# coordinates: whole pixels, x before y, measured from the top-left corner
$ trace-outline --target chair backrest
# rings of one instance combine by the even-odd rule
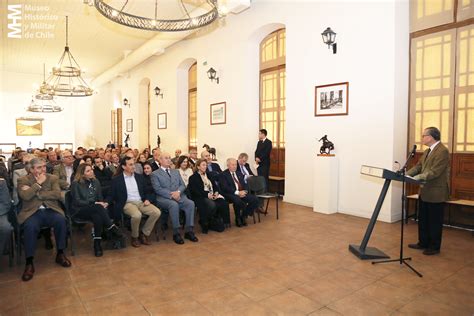
[[[66,191],[65,196],[65,204],[64,202],[65,213],[68,215],[72,215],[72,208],[71,210],[72,204],[72,195],[71,191]]]
[[[262,194],[266,192],[266,190],[265,185],[266,187],[265,178],[262,176],[250,176],[252,177],[248,177],[247,180],[249,187],[250,192],[256,194]]]

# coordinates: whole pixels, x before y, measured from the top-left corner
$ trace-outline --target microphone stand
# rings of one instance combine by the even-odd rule
[[[415,154],[416,146],[410,153],[404,165],[401,169],[396,172],[401,175],[402,179],[402,202],[401,225],[400,248],[400,254],[398,259],[385,260],[379,261],[373,261],[372,264],[399,262],[400,265],[404,264],[420,277],[424,276],[420,273],[407,262],[413,259],[410,257],[404,258],[403,255],[404,230],[404,224],[406,217],[407,213],[406,204],[407,206],[406,183],[406,173],[407,167],[409,163]]]

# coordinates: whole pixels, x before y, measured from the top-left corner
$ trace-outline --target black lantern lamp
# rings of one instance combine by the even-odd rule
[[[333,53],[334,54],[336,54],[337,49],[337,45],[335,42],[336,33],[334,31],[333,32],[329,26],[323,33],[321,33],[323,40],[324,43],[328,45],[328,47],[329,49],[332,45]]]
[[[208,76],[208,78],[212,81],[216,80],[217,84],[219,84],[219,77],[217,77],[217,73],[216,70],[211,67],[207,72]]]
[[[162,99],[163,97],[163,93],[161,93],[161,90],[157,85],[154,89],[155,95],[157,96],[161,96]]]
[[[123,103],[124,107],[129,107],[130,109],[130,104],[128,99],[126,98],[124,98]]]

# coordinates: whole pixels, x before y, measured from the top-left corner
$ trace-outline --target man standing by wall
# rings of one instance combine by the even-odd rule
[[[422,143],[429,147],[423,154],[417,164],[406,173],[410,176],[412,176],[417,180],[421,180],[427,182],[421,186],[419,198],[419,218],[418,227],[419,241],[415,244],[409,244],[409,247],[415,249],[424,249],[423,254],[428,255],[434,255],[440,252],[442,233],[444,203],[449,197],[449,187],[448,183],[449,179],[449,153],[447,148],[440,141],[440,131],[435,127],[428,127],[423,132],[422,139]]]
[[[265,177],[266,187],[267,192],[269,188],[269,182],[270,160],[270,155],[272,148],[272,143],[267,137],[267,129],[260,129],[259,134],[259,139],[255,153],[255,161],[258,166],[257,171],[259,176]]]

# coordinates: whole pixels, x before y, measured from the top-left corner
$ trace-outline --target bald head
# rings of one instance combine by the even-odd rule
[[[208,163],[212,161],[210,160],[212,160],[209,152],[207,151],[203,151],[201,154],[201,158],[207,161]]]
[[[237,160],[234,158],[228,158],[226,162],[227,162],[227,168],[228,168],[230,172],[235,172],[237,168]]]
[[[159,155],[159,159],[160,165],[164,168],[169,168],[171,165],[171,157],[169,153],[165,152],[164,152]]]

